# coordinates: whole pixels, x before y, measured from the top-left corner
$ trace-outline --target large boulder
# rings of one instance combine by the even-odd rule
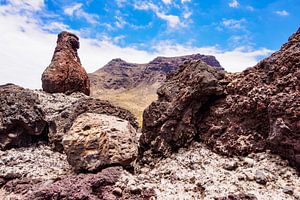
[[[57,45],[55,49],[53,57],[50,64],[42,74],[42,84],[43,90],[49,93],[61,93],[70,94],[74,92],[81,92],[87,95],[91,94],[90,93],[90,82],[87,74],[85,70],[82,66],[79,58],[77,52],[78,47],[79,49],[79,38],[75,35],[71,33],[64,31],[58,35]]]
[[[217,101],[209,108],[203,119],[198,119],[198,127],[201,139],[218,152],[228,155],[245,155],[251,152],[261,151],[267,148],[289,160],[295,166],[300,170],[300,114],[299,110],[300,106],[300,28],[296,33],[291,36],[286,44],[283,45],[281,49],[259,63],[255,67],[250,68],[239,74],[228,75],[229,83],[226,88],[227,97]]]
[[[47,123],[44,118],[45,118],[43,111],[38,107],[39,103],[38,96],[31,91],[12,84],[1,85],[0,88],[0,150],[3,150],[15,147],[27,146],[37,141],[47,139]]]
[[[177,71],[167,76],[167,80],[158,90],[158,100],[154,102],[144,111],[143,118],[143,126],[142,133],[140,140],[140,152],[141,154],[150,149],[152,155],[159,154],[165,156],[181,147],[188,145],[194,138],[197,134],[197,119],[201,118],[203,111],[218,98],[224,94],[224,89],[219,80],[223,78],[223,73],[209,66],[201,61],[195,61],[184,65]]]
[[[63,150],[62,140],[64,135],[66,135],[76,118],[80,115],[84,113],[93,113],[110,115],[118,117],[125,120],[129,121],[132,126],[136,129],[138,128],[138,124],[136,119],[133,114],[126,110],[122,108],[113,105],[107,101],[104,101],[97,99],[92,98],[79,93],[74,93],[70,95],[66,95],[61,93],[53,94],[49,94],[40,91],[36,91],[39,97],[42,106],[46,116],[46,119],[49,125],[49,143],[53,150],[62,152]]]
[[[64,150],[67,155],[67,159],[76,171],[98,171],[102,168],[108,166],[115,165],[130,166],[132,162],[136,159],[138,151],[136,130],[131,125],[128,121],[120,119],[120,118],[103,114],[85,113],[77,117],[67,134],[63,137],[63,141]]]
[[[179,147],[183,146],[193,139],[198,139],[204,142],[216,152],[227,155],[244,155],[269,149],[287,159],[300,171],[300,114],[299,110],[300,104],[300,29],[290,37],[287,43],[283,45],[281,49],[251,68],[247,69],[241,73],[227,74],[223,78],[215,73],[210,73],[206,70],[200,70],[192,64],[188,64],[176,73],[170,76],[158,92],[160,98],[145,110],[143,133],[141,140],[141,153],[148,149],[156,151],[168,152]]]

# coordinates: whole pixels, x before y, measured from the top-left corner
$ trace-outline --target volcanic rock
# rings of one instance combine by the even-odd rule
[[[128,199],[135,200],[146,200],[155,197],[155,193],[148,193],[149,189],[143,189],[139,195],[127,193],[125,189],[121,194],[115,192],[117,187],[115,185],[116,183],[124,172],[121,167],[111,167],[102,170],[96,174],[82,174],[64,177],[63,179],[51,184],[46,185],[40,184],[32,188],[32,192],[29,192],[25,195],[24,200],[29,200],[33,199],[37,200],[52,199],[84,199],[95,200],[99,199],[108,200],[115,200]]]
[[[66,135],[76,118],[80,115],[87,112],[92,113],[103,114],[115,116],[125,120],[129,121],[132,126],[137,129],[138,125],[136,118],[128,111],[119,107],[115,106],[108,102],[97,99],[91,98],[79,93],[74,93],[70,95],[58,94],[49,94],[42,92],[36,91],[39,97],[42,106],[44,111],[45,111],[46,119],[49,125],[49,134],[48,132],[50,146],[55,150],[62,152],[63,150],[62,140],[64,135]]]
[[[128,166],[136,159],[138,150],[137,147],[137,141],[136,130],[131,126],[129,122],[121,119],[117,117],[100,114],[84,113],[77,118],[68,132],[63,138],[63,142],[64,150],[67,155],[67,159],[76,171],[99,171],[101,168],[112,165],[117,165]]]
[[[300,29],[290,37],[287,43],[283,45],[281,49],[259,63],[255,67],[247,69],[241,73],[227,74],[223,77],[203,70],[198,71],[194,64],[188,64],[172,76],[167,77],[167,81],[158,91],[159,99],[148,107],[144,113],[144,124],[141,140],[141,153],[148,149],[159,152],[170,152],[177,148],[185,145],[195,138],[204,142],[216,152],[226,155],[246,155],[252,152],[259,152],[268,148],[289,160],[300,171],[300,77]],[[196,79],[198,77],[205,77],[209,78]],[[186,76],[188,81],[182,79]]]
[[[204,112],[211,103],[224,94],[224,89],[219,82],[223,77],[223,73],[209,66],[201,61],[195,61],[182,66],[179,71],[169,74],[167,80],[157,91],[158,96],[158,100],[154,102],[144,111],[143,118],[143,126],[142,133],[140,140],[140,153],[143,154],[146,150],[151,149],[152,154],[159,154],[164,156],[181,147],[186,146],[192,141],[197,134],[197,119],[201,118]]]
[[[40,140],[47,140],[47,135],[46,131],[47,125],[43,111],[38,107],[39,103],[38,96],[31,91],[12,84],[9,84],[0,86],[0,150],[8,149],[14,147],[28,146],[29,145]]]
[[[75,35],[71,33],[64,31],[59,34],[56,47],[50,64],[42,74],[42,84],[43,90],[49,93],[61,93],[70,94],[74,92],[81,92],[87,95],[91,94],[90,93],[90,84],[89,79],[85,70],[82,66],[79,58],[77,53],[77,49],[79,49],[79,38]]]
[[[229,83],[226,88],[227,96],[216,101],[208,110],[204,117],[198,119],[198,127],[201,139],[215,150],[226,155],[245,155],[251,152],[261,151],[267,148],[289,160],[291,164],[300,169],[300,95],[300,29],[290,37],[287,43],[283,45],[281,49],[259,63],[255,67],[250,68],[239,74],[228,75],[227,79]]]

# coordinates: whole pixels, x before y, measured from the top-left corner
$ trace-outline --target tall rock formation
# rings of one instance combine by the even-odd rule
[[[55,49],[53,57],[50,64],[43,73],[42,78],[42,84],[43,90],[49,93],[61,93],[70,94],[74,92],[81,92],[87,95],[91,94],[90,93],[90,84],[89,79],[85,70],[82,66],[79,58],[77,53],[77,49],[79,49],[79,38],[75,35],[71,33],[64,31],[58,35],[57,45]]]
[[[225,78],[221,80],[207,70],[181,70],[174,76],[170,76],[167,81],[158,91],[159,99],[148,107],[144,113],[144,123],[140,153],[144,154],[145,150],[150,149],[155,152],[159,151],[163,155],[168,155],[170,146],[182,147],[193,139],[199,139],[219,153],[227,155],[246,155],[252,152],[263,151],[267,148],[287,159],[300,170],[300,44],[300,29],[290,37],[287,43],[283,45],[281,49],[259,63],[254,67],[237,74],[226,74]],[[203,94],[189,99],[190,94]],[[193,63],[184,65],[183,69],[188,69]],[[203,102],[203,95],[215,98],[210,98]],[[189,77],[190,81],[184,81],[184,77]],[[218,89],[217,85],[221,85],[223,87]],[[196,81],[197,76],[202,78]]]

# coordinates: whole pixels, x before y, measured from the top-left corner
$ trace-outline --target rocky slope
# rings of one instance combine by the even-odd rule
[[[288,159],[293,166],[300,170],[300,77],[300,29],[290,37],[287,43],[283,45],[281,49],[259,63],[255,67],[250,68],[239,74],[228,74],[223,77],[214,69],[200,61],[185,64],[179,70],[168,77],[166,82],[158,90],[158,100],[152,103],[144,112],[143,133],[140,140],[141,145],[140,149],[141,157],[147,155],[168,156],[180,147],[188,145],[194,139],[204,142],[215,151],[227,155],[246,155],[253,152],[258,152],[269,149]]]
[[[156,91],[165,80],[167,74],[178,69],[180,65],[193,60],[201,60],[209,65],[214,67],[221,71],[224,70],[214,56],[210,56],[198,54],[193,55],[176,57],[158,57],[146,64],[142,64],[128,63],[120,59],[114,59],[106,65],[93,73],[89,74],[89,77],[91,81],[91,95],[101,99],[108,100],[117,105],[125,108],[131,111],[139,118],[139,122],[141,123],[142,112],[149,104],[157,98]]]

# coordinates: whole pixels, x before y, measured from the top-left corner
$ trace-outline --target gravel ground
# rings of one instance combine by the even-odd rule
[[[66,155],[57,152],[53,152],[48,146],[44,145],[38,145],[35,147],[31,147],[6,150],[7,151],[0,151],[0,177],[8,179],[19,178],[26,178],[42,180],[54,180],[64,175],[72,173],[70,166],[66,159]]]
[[[300,199],[300,179],[296,172],[293,168],[289,167],[287,161],[282,160],[279,156],[268,153],[263,153],[251,154],[247,157],[235,157],[229,158],[214,153],[202,144],[194,142],[188,149],[181,149],[178,153],[174,154],[169,158],[160,160],[151,168],[147,166],[136,166],[137,173],[133,175],[128,172],[124,173],[117,184],[121,191],[126,188],[134,191],[138,189],[149,188],[154,188],[158,200],[167,200],[202,199],[206,200],[238,193],[253,194],[260,200],[279,200]],[[35,147],[21,148],[4,151],[0,151],[0,177],[18,177],[42,180],[55,180],[65,175],[73,174],[64,154],[51,151],[49,147],[44,145],[40,145]],[[15,194],[6,192],[0,189],[0,199],[10,200],[13,199],[23,199]]]
[[[158,196],[158,199],[164,200],[168,199],[172,200],[197,199],[202,199],[206,200],[226,196],[229,194],[246,193],[255,195],[258,199],[265,200],[279,200],[300,199],[300,179],[293,168],[289,167],[287,161],[282,160],[279,156],[268,153],[264,153],[252,154],[247,157],[234,157],[232,158],[224,157],[214,153],[202,144],[198,143],[194,143],[187,149],[181,149],[178,153],[174,154],[169,158],[159,161],[153,169],[143,167],[139,169],[139,173],[134,176],[125,173],[118,184],[121,189],[127,186],[132,187],[132,190],[145,187],[154,188]]]

